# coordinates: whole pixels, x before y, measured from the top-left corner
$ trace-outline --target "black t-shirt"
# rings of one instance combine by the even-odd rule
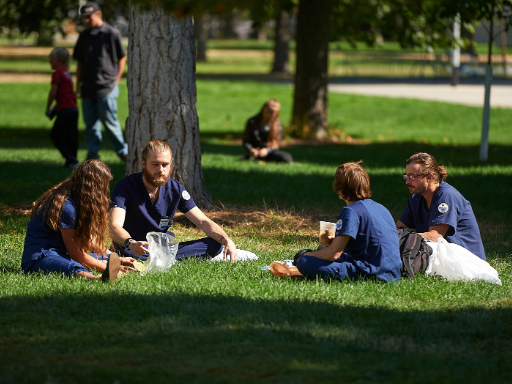
[[[267,148],[267,147],[268,137],[270,133],[270,129],[269,122],[268,122],[260,126],[262,117],[261,112],[251,118],[247,121],[243,139],[243,145],[248,154],[252,148],[266,148],[271,152],[277,148]],[[279,131],[278,142],[280,141],[282,133],[282,125],[279,121],[278,126]]]
[[[82,71],[81,75],[82,85],[82,97],[93,98],[97,96],[104,97],[115,88],[118,69],[118,61],[127,54],[122,44],[120,32],[116,29],[104,22],[102,26],[96,30],[88,29],[81,32],[73,52],[73,58],[82,64]]]

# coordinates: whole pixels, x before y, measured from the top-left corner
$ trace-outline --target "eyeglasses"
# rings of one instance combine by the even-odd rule
[[[420,176],[424,175],[421,173],[417,173],[415,174],[409,174],[411,175],[404,174],[402,175],[405,181],[406,180],[413,181],[416,177],[422,175]]]

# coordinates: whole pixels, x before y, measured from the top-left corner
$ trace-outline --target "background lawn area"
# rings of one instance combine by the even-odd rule
[[[240,162],[240,140],[245,122],[271,96],[283,102],[281,117],[286,126],[291,114],[292,88],[286,85],[200,80],[198,86],[198,109],[202,142],[202,160],[206,186],[217,204],[226,208],[210,213],[234,239],[239,247],[258,253],[259,261],[233,264],[185,261],[165,274],[147,276],[129,275],[112,286],[52,276],[24,276],[19,266],[28,216],[10,208],[25,208],[43,192],[70,174],[48,136],[52,125],[43,114],[48,84],[0,84],[0,365],[0,383],[109,383],[188,382],[237,383],[241,382],[466,383],[509,383],[512,373],[510,358],[512,341],[512,258],[510,189],[512,185],[512,110],[492,109],[488,164],[477,163],[482,109],[444,103],[335,94],[329,95],[329,117],[331,124],[353,139],[353,143],[287,146],[295,160],[293,165]],[[407,156],[419,151],[432,153],[451,175],[448,181],[470,200],[478,218],[489,263],[498,270],[504,286],[481,283],[452,283],[423,276],[390,285],[373,281],[337,282],[298,282],[276,279],[259,268],[273,261],[292,257],[298,249],[317,246],[318,218],[334,221],[344,204],[332,191],[332,178],[337,165],[347,161],[364,159],[371,178],[373,198],[386,206],[397,220],[409,195],[401,176]],[[112,185],[124,176],[124,166],[105,142],[101,155],[115,173]],[[202,236],[187,220],[177,220],[174,230],[181,241]],[[120,121],[127,119],[127,91],[123,84],[119,101]],[[82,138],[79,158],[84,160],[85,150]]]

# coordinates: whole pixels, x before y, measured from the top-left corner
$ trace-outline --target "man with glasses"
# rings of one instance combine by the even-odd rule
[[[465,248],[480,258],[486,260],[485,253],[480,234],[478,225],[470,203],[453,187],[444,181],[447,176],[446,167],[438,166],[434,157],[426,153],[417,153],[409,158],[406,163],[406,172],[403,176],[411,194],[404,212],[396,223],[397,228],[404,227],[413,228],[423,237],[435,242],[442,236],[449,242],[457,244]]]

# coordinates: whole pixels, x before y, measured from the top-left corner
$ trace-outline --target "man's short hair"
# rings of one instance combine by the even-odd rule
[[[166,142],[162,141],[155,140],[148,142],[148,143],[144,148],[142,151],[142,161],[146,161],[149,155],[150,150],[156,153],[170,152],[172,158],[172,152],[169,146]]]
[[[56,47],[51,51],[50,56],[56,58],[59,62],[65,64],[69,68],[70,56],[69,52],[66,48],[62,47]]]
[[[101,10],[99,6],[96,2],[88,2],[81,7],[80,8],[80,16],[88,16],[98,11],[102,11]]]
[[[425,176],[432,174],[436,182],[439,183],[447,178],[448,174],[446,168],[443,166],[438,166],[437,162],[433,156],[427,153],[416,153],[409,158],[406,162],[406,165],[413,164],[419,164],[421,169],[421,173]]]
[[[344,199],[350,201],[363,200],[371,197],[370,182],[369,176],[361,165],[362,161],[357,162],[351,162],[340,165],[336,171],[333,186],[334,191]]]

